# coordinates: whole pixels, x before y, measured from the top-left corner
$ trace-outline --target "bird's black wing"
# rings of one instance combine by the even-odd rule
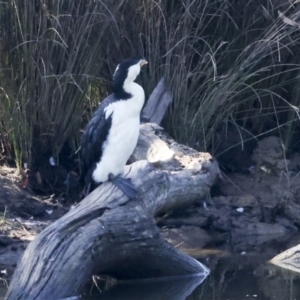
[[[90,177],[95,167],[95,165],[100,159],[102,155],[102,147],[108,136],[112,121],[112,114],[106,120],[105,115],[105,108],[110,104],[118,100],[112,94],[103,100],[94,114],[92,118],[89,122],[83,134],[81,142],[80,157],[81,173],[80,180],[83,184],[87,177]]]

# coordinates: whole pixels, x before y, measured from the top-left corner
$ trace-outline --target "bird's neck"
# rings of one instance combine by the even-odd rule
[[[126,80],[125,80],[122,86],[114,86],[114,93],[116,98],[119,99],[125,100],[130,98],[136,94],[141,88],[138,84],[132,81]]]

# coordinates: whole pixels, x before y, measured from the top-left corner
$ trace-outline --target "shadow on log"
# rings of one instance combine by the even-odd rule
[[[126,167],[124,177],[130,177],[138,191],[138,197],[131,201],[109,182],[100,186],[68,213],[45,229],[30,243],[16,269],[5,299],[10,300],[47,300],[60,299],[77,295],[82,291],[93,274],[105,274],[120,279],[140,279],[199,274],[202,279],[208,274],[208,269],[196,260],[174,248],[162,238],[156,225],[154,217],[158,214],[170,209],[191,204],[208,195],[211,187],[219,175],[218,163],[208,153],[199,153],[192,149],[178,144],[167,136],[159,126],[154,124],[143,124],[141,128],[141,132],[137,147],[130,160],[132,164]]]

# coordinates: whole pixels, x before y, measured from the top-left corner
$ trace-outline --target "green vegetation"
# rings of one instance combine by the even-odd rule
[[[76,152],[80,131],[99,100],[109,92],[112,72],[119,61],[131,55],[145,56],[149,62],[148,71],[142,73],[142,82],[148,96],[163,75],[173,91],[174,100],[164,121],[164,126],[177,140],[202,150],[213,148],[213,133],[223,122],[231,122],[248,130],[256,137],[272,131],[282,137],[288,149],[299,118],[300,93],[300,2],[292,5],[290,1],[264,1],[258,6],[256,1],[215,0],[181,1],[160,0],[114,1],[47,0],[43,1],[15,0],[5,0],[0,2],[0,140],[2,154],[15,160],[18,166],[25,162],[33,164],[38,153],[49,153],[55,157],[67,142]]]
[[[89,104],[88,97],[92,90],[91,85],[92,80],[102,66],[103,58],[99,49],[105,44],[105,40],[111,34],[109,29],[111,22],[109,13],[103,14],[104,7],[100,3],[81,1],[46,1],[44,5],[42,1],[10,0],[0,2],[0,34],[1,42],[0,65],[0,104],[1,124],[0,130],[2,142],[6,154],[12,156],[19,166],[24,162],[31,164],[40,153],[49,153],[56,156],[65,143],[76,144],[81,124],[82,112],[87,110]]]

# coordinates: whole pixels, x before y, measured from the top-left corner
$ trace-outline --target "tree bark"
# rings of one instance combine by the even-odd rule
[[[137,148],[131,158],[132,164],[126,167],[124,177],[130,177],[138,191],[137,199],[130,200],[109,182],[102,184],[74,208],[39,234],[28,246],[14,273],[6,298],[7,300],[58,299],[74,296],[80,293],[93,274],[106,274],[119,279],[136,279],[195,274],[207,275],[208,269],[196,260],[174,248],[162,238],[156,225],[154,217],[167,210],[184,205],[190,205],[199,199],[207,196],[215,180],[219,175],[219,169],[216,161],[208,153],[199,153],[185,146],[179,145],[167,136],[160,127],[154,124],[146,124],[141,126],[141,132]]]

